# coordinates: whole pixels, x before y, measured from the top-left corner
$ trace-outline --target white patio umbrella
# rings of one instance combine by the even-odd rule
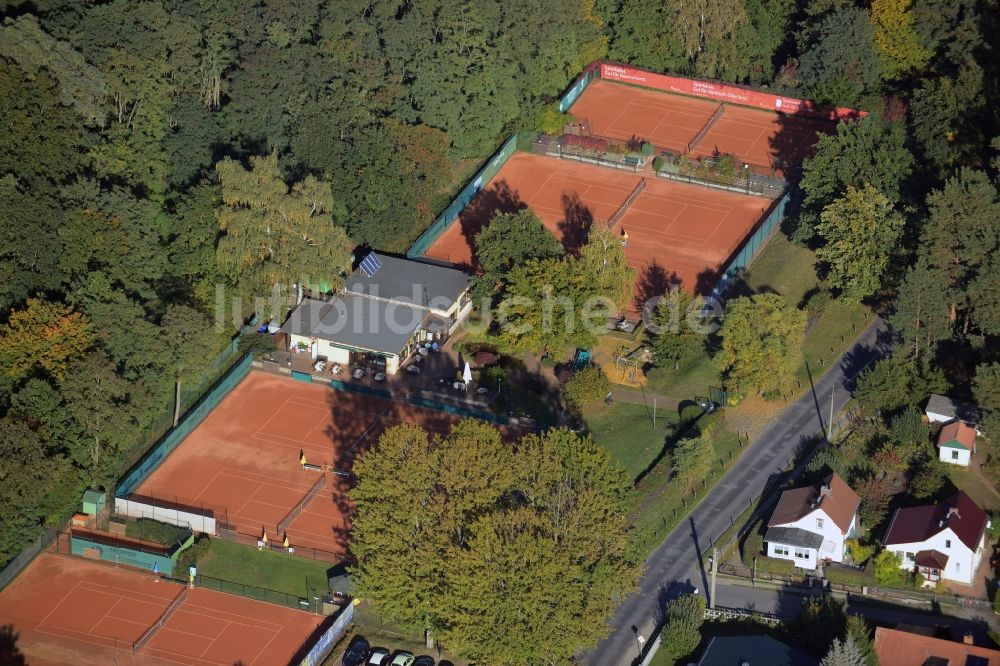
[[[318,357],[318,342],[314,340],[310,346],[310,352],[312,361],[316,361]]]
[[[463,380],[467,391],[469,385],[473,379],[470,364],[466,360],[463,373]]]

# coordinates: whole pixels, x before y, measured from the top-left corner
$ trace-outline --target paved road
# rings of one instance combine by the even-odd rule
[[[582,663],[603,666],[631,664],[637,654],[637,635],[649,638],[660,620],[665,603],[671,598],[696,588],[704,592],[708,587],[705,576],[698,566],[701,554],[730,527],[732,523],[785,467],[799,447],[812,445],[816,436],[825,426],[833,395],[833,412],[839,412],[850,399],[850,380],[883,352],[881,339],[885,331],[885,323],[877,318],[832,368],[816,382],[814,388],[784,410],[780,416],[752,442],[738,462],[685,520],[673,530],[645,562],[645,573],[636,592],[622,602],[611,621],[611,634],[595,648],[581,656]],[[744,608],[747,601],[737,601],[740,591],[719,591],[718,603]],[[789,598],[785,608],[790,611],[792,602]]]

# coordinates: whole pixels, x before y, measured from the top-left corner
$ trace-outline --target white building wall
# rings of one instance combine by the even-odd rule
[[[791,561],[798,567],[810,570],[815,570],[818,561],[816,549],[801,548],[768,542],[766,553],[769,557]],[[801,554],[806,554],[805,558],[796,557],[797,550]],[[787,550],[787,553],[781,551]]]
[[[931,411],[926,412],[928,419],[931,423],[947,423],[955,419],[955,415],[948,415],[936,413]]]
[[[943,446],[939,448],[939,459],[943,462],[963,466],[969,466],[971,461],[971,452],[965,449],[961,449]],[[957,452],[957,458],[952,455]]]
[[[981,561],[983,546],[982,542],[976,553],[969,549],[954,533],[951,529],[946,529],[923,542],[900,544],[887,544],[886,548],[902,556],[901,568],[910,571],[915,567],[915,561],[907,559],[906,552],[914,555],[921,550],[936,550],[948,556],[948,564],[942,572],[942,578],[958,583],[971,584]]]
[[[798,528],[813,533],[822,534],[825,543],[830,541],[833,545],[832,554],[828,556],[835,562],[843,562],[845,534],[822,508],[822,506],[794,522],[780,525],[782,527]],[[818,520],[822,520],[822,526],[819,525]],[[823,557],[828,557],[824,552]],[[853,525],[854,517],[851,519]]]

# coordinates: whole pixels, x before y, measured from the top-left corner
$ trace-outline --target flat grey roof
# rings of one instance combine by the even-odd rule
[[[766,542],[805,548],[819,549],[823,541],[823,535],[807,531],[800,528],[772,527],[767,530],[764,539]]]
[[[420,307],[448,310],[469,285],[472,277],[456,269],[375,253],[383,266],[370,278],[357,268],[346,280],[345,291],[356,294],[365,294],[379,298],[413,304]]]
[[[426,311],[404,304],[389,303],[379,300],[351,294],[333,296],[329,303],[307,298],[296,307],[280,330],[286,333],[325,340],[340,346],[352,347],[359,350],[391,354],[400,353],[426,316]]]

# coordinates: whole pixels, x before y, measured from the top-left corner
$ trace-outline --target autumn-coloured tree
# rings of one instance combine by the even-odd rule
[[[218,212],[219,227],[223,234],[218,242],[217,256],[220,270],[248,295],[266,295],[276,285],[297,283],[325,291],[337,288],[350,264],[349,240],[343,228],[335,224],[332,216],[333,202],[330,186],[310,176],[290,188],[283,179],[275,152],[267,156],[251,157],[249,171],[237,162],[227,158],[215,166],[221,180],[223,205]]]
[[[924,66],[931,55],[923,46],[914,26],[913,4],[912,0],[873,0],[871,7],[871,16],[875,31],[875,43],[878,50],[885,78],[890,79],[897,79]]]
[[[12,311],[6,324],[0,327],[0,372],[17,382],[37,368],[58,380],[65,377],[69,364],[82,355],[93,345],[95,337],[91,324],[85,316],[61,304],[33,298],[28,300],[24,309]]]

